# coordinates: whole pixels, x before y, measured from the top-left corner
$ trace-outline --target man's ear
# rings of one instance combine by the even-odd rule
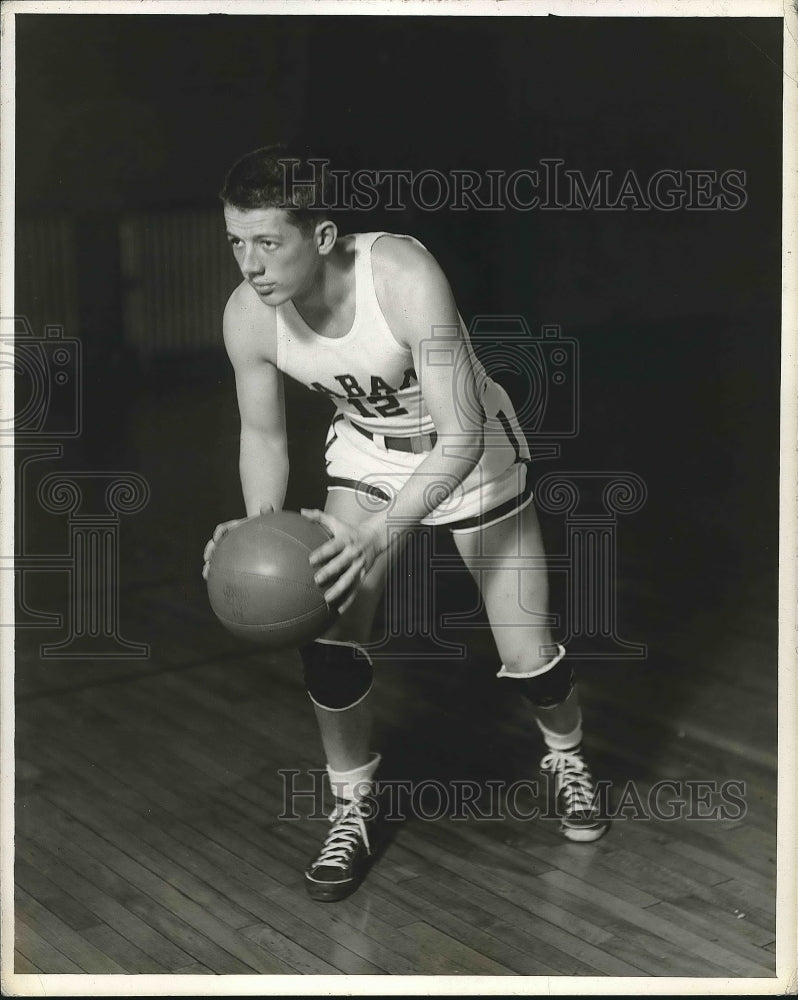
[[[315,231],[315,239],[318,252],[322,255],[326,255],[330,253],[336,244],[338,233],[336,224],[332,220],[327,219],[317,224]]]

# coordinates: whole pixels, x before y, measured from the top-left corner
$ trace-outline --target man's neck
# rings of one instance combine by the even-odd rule
[[[351,306],[355,291],[354,254],[339,242],[328,257],[324,258],[318,271],[309,287],[294,297],[293,302],[303,319],[314,329],[321,333],[328,326],[335,330],[336,325],[335,320]],[[333,335],[340,335],[339,330]]]
[[[296,295],[293,300],[295,306],[303,313],[311,313],[315,316],[332,316],[347,302],[354,287],[354,263],[353,256],[341,247],[340,240],[328,257],[322,259],[321,266],[308,287]]]

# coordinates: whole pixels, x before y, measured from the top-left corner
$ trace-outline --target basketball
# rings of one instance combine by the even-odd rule
[[[332,536],[325,528],[292,511],[280,511],[260,515],[235,526],[219,541],[211,557],[207,581],[210,604],[221,623],[235,635],[273,649],[298,647],[317,638],[332,624],[335,614],[327,605],[322,591],[313,580],[314,570],[308,562],[309,554]]]

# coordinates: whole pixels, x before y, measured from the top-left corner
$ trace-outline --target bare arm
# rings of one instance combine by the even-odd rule
[[[277,510],[281,509],[285,498],[289,469],[287,453],[284,396],[282,376],[274,362],[274,314],[272,309],[251,301],[247,288],[240,288],[231,297],[224,315],[224,336],[227,349],[235,373],[237,396],[241,422],[239,468],[247,516],[257,515],[265,503]]]
[[[452,291],[444,274],[432,255],[416,245],[403,240],[382,239],[375,246],[375,284],[380,304],[395,337],[411,349],[423,396],[438,433],[437,442],[398,494],[389,512],[375,518],[370,526],[379,552],[388,547],[388,525],[395,540],[397,525],[410,527],[418,523],[458,487],[478,462],[483,450],[483,416],[479,401],[479,388]]]
[[[483,414],[480,404],[480,389],[451,289],[439,266],[428,252],[406,241],[385,238],[374,245],[375,288],[381,308],[395,337],[411,349],[425,401],[438,433],[436,444],[399,492],[389,510],[374,516],[362,529],[351,528],[320,512],[308,512],[309,516],[324,523],[335,536],[312,554],[311,563],[319,568],[315,577],[321,585],[331,585],[324,595],[332,603],[347,594],[343,609],[352,601],[352,586],[367,572],[377,555],[400,540],[402,534],[419,522],[457,488],[476,465],[484,451]]]

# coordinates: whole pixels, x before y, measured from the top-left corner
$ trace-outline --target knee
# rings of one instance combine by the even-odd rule
[[[513,678],[521,686],[522,693],[536,708],[554,708],[566,700],[575,686],[575,676],[572,668],[565,660],[565,649],[558,645],[558,655],[537,671],[526,673],[523,668],[516,670],[508,670],[505,663],[497,676]]]
[[[358,643],[320,640],[300,648],[300,655],[303,662],[305,686],[311,699],[318,707],[333,711],[341,711],[353,707],[369,694],[373,681],[373,670],[370,656]]]
[[[522,693],[536,708],[553,708],[565,701],[573,690],[575,683],[574,669],[561,658],[554,666],[544,672],[522,680]]]

